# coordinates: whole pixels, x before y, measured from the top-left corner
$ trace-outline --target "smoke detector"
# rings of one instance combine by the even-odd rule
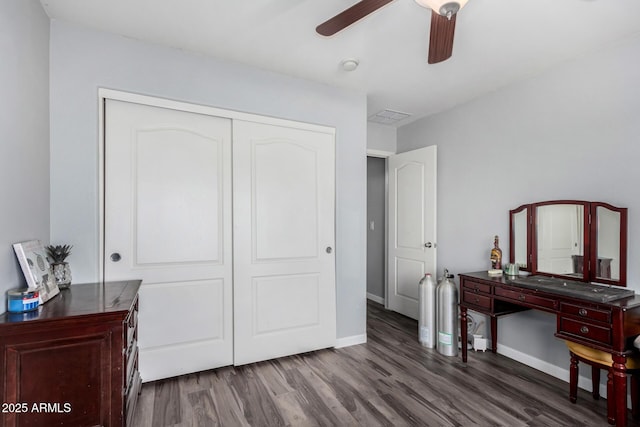
[[[360,62],[356,59],[350,58],[349,59],[345,59],[341,62],[341,66],[344,71],[349,71],[347,72],[353,71],[358,67],[359,63]]]

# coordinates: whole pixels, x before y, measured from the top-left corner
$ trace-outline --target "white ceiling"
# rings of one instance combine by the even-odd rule
[[[442,111],[516,81],[523,80],[565,61],[602,49],[640,33],[640,0],[471,0],[458,16],[452,59],[431,66],[427,62],[428,40],[431,11],[418,6],[413,0],[397,0],[331,38],[325,38],[314,33],[316,26],[353,4],[357,0],[40,0],[50,17],[133,38],[201,53],[340,87],[353,89],[367,94],[369,115],[387,109],[411,113],[411,117],[396,124],[403,125],[421,117]],[[346,58],[356,58],[361,64],[353,73],[342,70],[339,63]]]

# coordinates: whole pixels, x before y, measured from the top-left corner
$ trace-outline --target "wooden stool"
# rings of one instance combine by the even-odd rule
[[[607,416],[609,424],[616,424],[615,409],[615,394],[613,388],[613,372],[612,368],[613,362],[611,354],[579,344],[568,341],[564,341],[570,351],[571,358],[570,371],[570,386],[569,399],[572,403],[576,403],[577,399],[578,371],[578,366],[579,360],[592,366],[592,395],[595,400],[599,399],[600,369],[607,370],[608,374],[607,387]],[[626,364],[627,373],[631,375],[631,386],[632,412],[633,418],[638,418],[638,413],[639,409],[637,403],[639,378],[640,370],[640,358],[636,357],[627,357]]]

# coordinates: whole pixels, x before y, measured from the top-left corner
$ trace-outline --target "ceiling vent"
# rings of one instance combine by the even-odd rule
[[[394,124],[411,116],[411,114],[392,110],[386,109],[368,117],[368,121],[371,122],[383,124]]]

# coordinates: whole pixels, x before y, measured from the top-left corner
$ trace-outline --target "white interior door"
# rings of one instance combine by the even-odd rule
[[[428,271],[436,278],[436,166],[437,150],[436,145],[388,157],[388,253],[387,308],[415,319],[418,319],[418,282]]]
[[[237,365],[334,346],[336,334],[334,224],[334,134],[301,129],[233,120],[234,284],[234,363]]]
[[[107,99],[105,107],[105,189],[104,280],[141,279],[139,323],[140,371],[144,381],[148,381],[233,364],[232,310],[231,171],[231,120],[211,116]]]

